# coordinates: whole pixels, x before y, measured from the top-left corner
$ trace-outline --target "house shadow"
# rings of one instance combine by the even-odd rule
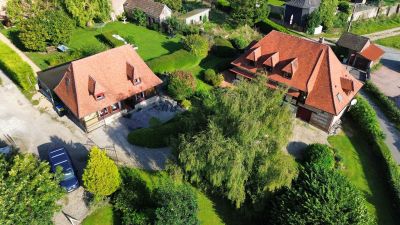
[[[380,63],[391,70],[398,72],[400,72],[400,61],[387,59],[382,59],[381,58]]]
[[[72,163],[76,171],[78,179],[79,179],[80,183],[82,183],[82,177],[83,171],[86,166],[88,158],[88,150],[83,144],[79,143],[67,142],[64,140],[56,136],[52,136],[50,137],[50,141],[51,142],[40,145],[37,147],[40,159],[48,161],[48,155],[49,151],[59,148],[65,148],[67,151],[72,161]]]
[[[291,155],[297,159],[301,159],[303,157],[303,153],[305,149],[308,145],[306,143],[299,141],[292,141],[291,143],[290,141],[286,148],[287,152]]]

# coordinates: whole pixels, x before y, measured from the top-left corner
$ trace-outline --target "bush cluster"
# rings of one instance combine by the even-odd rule
[[[305,150],[303,157],[304,162],[314,167],[316,167],[324,169],[333,169],[335,165],[335,163],[334,152],[332,148],[327,145],[321,144],[310,144]]]
[[[191,186],[185,183],[176,183],[163,172],[157,172],[153,173],[145,172],[137,169],[125,168],[120,169],[123,182],[119,191],[114,195],[113,199],[114,207],[121,216],[122,224],[136,225],[149,224],[157,224],[195,225],[199,224],[197,217],[198,206],[196,194]]]
[[[385,174],[388,179],[389,184],[391,188],[392,194],[396,202],[396,207],[399,208],[400,206],[400,168],[394,160],[390,151],[384,142],[384,136],[377,121],[377,117],[375,112],[365,99],[361,97],[357,97],[358,103],[350,110],[350,114],[353,119],[363,131],[365,133],[368,135],[370,140],[372,140],[372,148],[371,148],[382,162],[387,173]]]
[[[247,41],[244,37],[240,36],[236,37],[235,37],[231,39],[231,42],[234,47],[239,50],[242,50],[248,46],[251,43]]]
[[[219,57],[231,57],[235,56],[237,52],[235,48],[233,46],[231,42],[227,40],[220,37],[218,37],[214,39],[214,44],[212,50],[214,55],[218,56]]]
[[[196,88],[196,80],[191,72],[181,71],[176,71],[170,75],[167,90],[168,88],[168,92],[174,99],[179,100],[183,100],[191,96],[194,92]]]
[[[112,35],[114,34],[118,34],[118,32],[114,30],[110,30],[102,33],[98,36],[100,40],[112,47],[116,47],[124,45],[124,42],[113,37]]]
[[[224,79],[223,75],[222,74],[218,74],[212,69],[207,69],[204,73],[204,80],[214,86],[219,86],[222,82]]]
[[[2,42],[0,42],[0,69],[4,71],[22,90],[27,91],[31,91],[35,89],[36,79],[33,71],[29,64],[22,60],[19,55],[6,45]]]
[[[201,59],[198,57],[185,50],[181,49],[171,54],[158,57],[147,62],[148,66],[151,68],[154,73],[162,74],[163,73],[169,73],[182,69],[191,68],[195,66],[199,63]]]
[[[195,35],[190,35],[185,38],[184,37],[183,44],[185,49],[190,52],[194,55],[198,57],[204,58],[208,54],[209,48],[208,40],[204,37],[200,35],[194,34]]]
[[[181,105],[183,108],[187,110],[190,109],[191,105],[192,105],[190,100],[184,99],[183,101],[182,99]]]
[[[365,84],[364,89],[373,100],[378,104],[385,114],[396,126],[400,131],[400,110],[392,100],[391,100],[376,87],[372,82],[368,81]]]

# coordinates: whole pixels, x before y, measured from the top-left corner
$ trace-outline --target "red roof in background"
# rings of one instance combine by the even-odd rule
[[[162,82],[151,70],[144,62],[130,44],[119,47],[102,52],[95,55],[71,62],[63,77],[54,90],[57,95],[76,117],[81,118],[132,96],[136,94],[161,84]],[[127,68],[128,63],[134,67],[135,78],[141,78],[141,83],[137,85],[133,85],[132,81],[128,79]],[[105,99],[96,101],[90,90],[96,93],[104,93]]]
[[[374,44],[372,42],[367,48],[361,51],[360,55],[361,55],[367,59],[371,61],[375,61],[379,59],[384,53],[384,51],[380,48]]]
[[[243,68],[254,73],[258,70],[245,58],[255,49],[261,46],[261,56],[258,61],[257,65],[261,66],[264,62],[272,53],[279,52],[279,62],[268,75],[268,79],[288,85],[288,86],[308,93],[305,104],[318,109],[337,115],[345,108],[354,96],[361,88],[363,84],[354,78],[339,61],[329,46],[316,42],[293,36],[276,31],[272,31],[257,43],[251,47],[249,51],[231,63],[236,67]],[[292,62],[294,58],[297,58],[297,69],[290,79],[282,76],[282,69]],[[345,92],[341,85],[340,77],[353,81],[354,91],[349,92]]]

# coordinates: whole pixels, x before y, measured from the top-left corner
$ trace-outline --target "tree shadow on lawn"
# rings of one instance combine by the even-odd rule
[[[249,223],[249,221],[245,219],[242,212],[241,212],[232,205],[232,203],[225,199],[221,197],[214,194],[211,194],[203,192],[211,201],[212,199],[213,207],[218,215],[223,221],[225,224],[230,225],[244,225]]]
[[[374,146],[368,142],[355,124],[347,118],[343,127],[343,131],[349,139],[351,143],[357,151],[369,188],[370,186],[371,193],[363,192],[368,202],[374,205],[376,210],[378,224],[396,224],[396,221],[400,221],[400,218],[394,210],[394,202],[392,199],[391,190],[386,176],[387,172],[384,167],[382,160],[374,151]]]
[[[181,42],[167,41],[168,42],[163,42],[162,45],[163,48],[169,51],[168,55],[169,54],[170,54],[174,52],[183,48],[183,44]]]

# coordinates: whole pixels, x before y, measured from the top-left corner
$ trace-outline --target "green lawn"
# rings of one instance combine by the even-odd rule
[[[377,40],[376,43],[389,47],[400,49],[400,35],[396,35],[398,36],[394,36],[381,39]]]
[[[400,16],[397,16],[393,17],[380,17],[375,19],[363,20],[358,21],[353,23],[351,28],[351,32],[353,33],[362,35],[363,34],[368,34],[385,30],[395,28],[400,26]]]
[[[386,181],[383,175],[384,172],[381,165],[372,151],[370,147],[366,142],[365,138],[357,129],[357,131],[349,127],[349,124],[345,124],[344,129],[344,133],[334,136],[328,138],[329,143],[337,150],[344,168],[343,169],[343,174],[347,176],[350,180],[365,196],[368,202],[367,208],[375,218],[379,224],[396,224],[396,221],[400,221],[400,219],[393,210],[391,198]]]
[[[88,216],[82,221],[82,225],[119,225],[120,223],[118,219],[119,218],[114,218],[113,208],[111,205],[107,204],[107,205],[101,207],[97,209]]]
[[[105,31],[113,30],[117,31],[119,35],[123,37],[130,36],[134,36],[135,42],[139,49],[138,50],[139,55],[146,61],[153,58],[159,57],[159,56],[171,53],[183,47],[182,46],[178,37],[170,38],[156,31],[150,30],[144,27],[138,26],[131,23],[124,24],[121,22],[112,22],[107,24],[104,28],[78,28],[74,31],[70,41],[66,45],[72,49],[80,51],[84,51],[88,49],[104,49],[108,47],[96,38],[97,35]],[[51,58],[66,54],[57,52],[49,54],[34,52],[27,52],[27,54],[40,68],[44,69],[50,66],[45,62]],[[16,42],[18,38],[12,37],[12,29],[1,31],[5,34],[15,42]],[[18,42],[16,46],[21,46]]]
[[[274,6],[281,6],[285,4],[285,1],[279,0],[268,0],[268,3]]]

